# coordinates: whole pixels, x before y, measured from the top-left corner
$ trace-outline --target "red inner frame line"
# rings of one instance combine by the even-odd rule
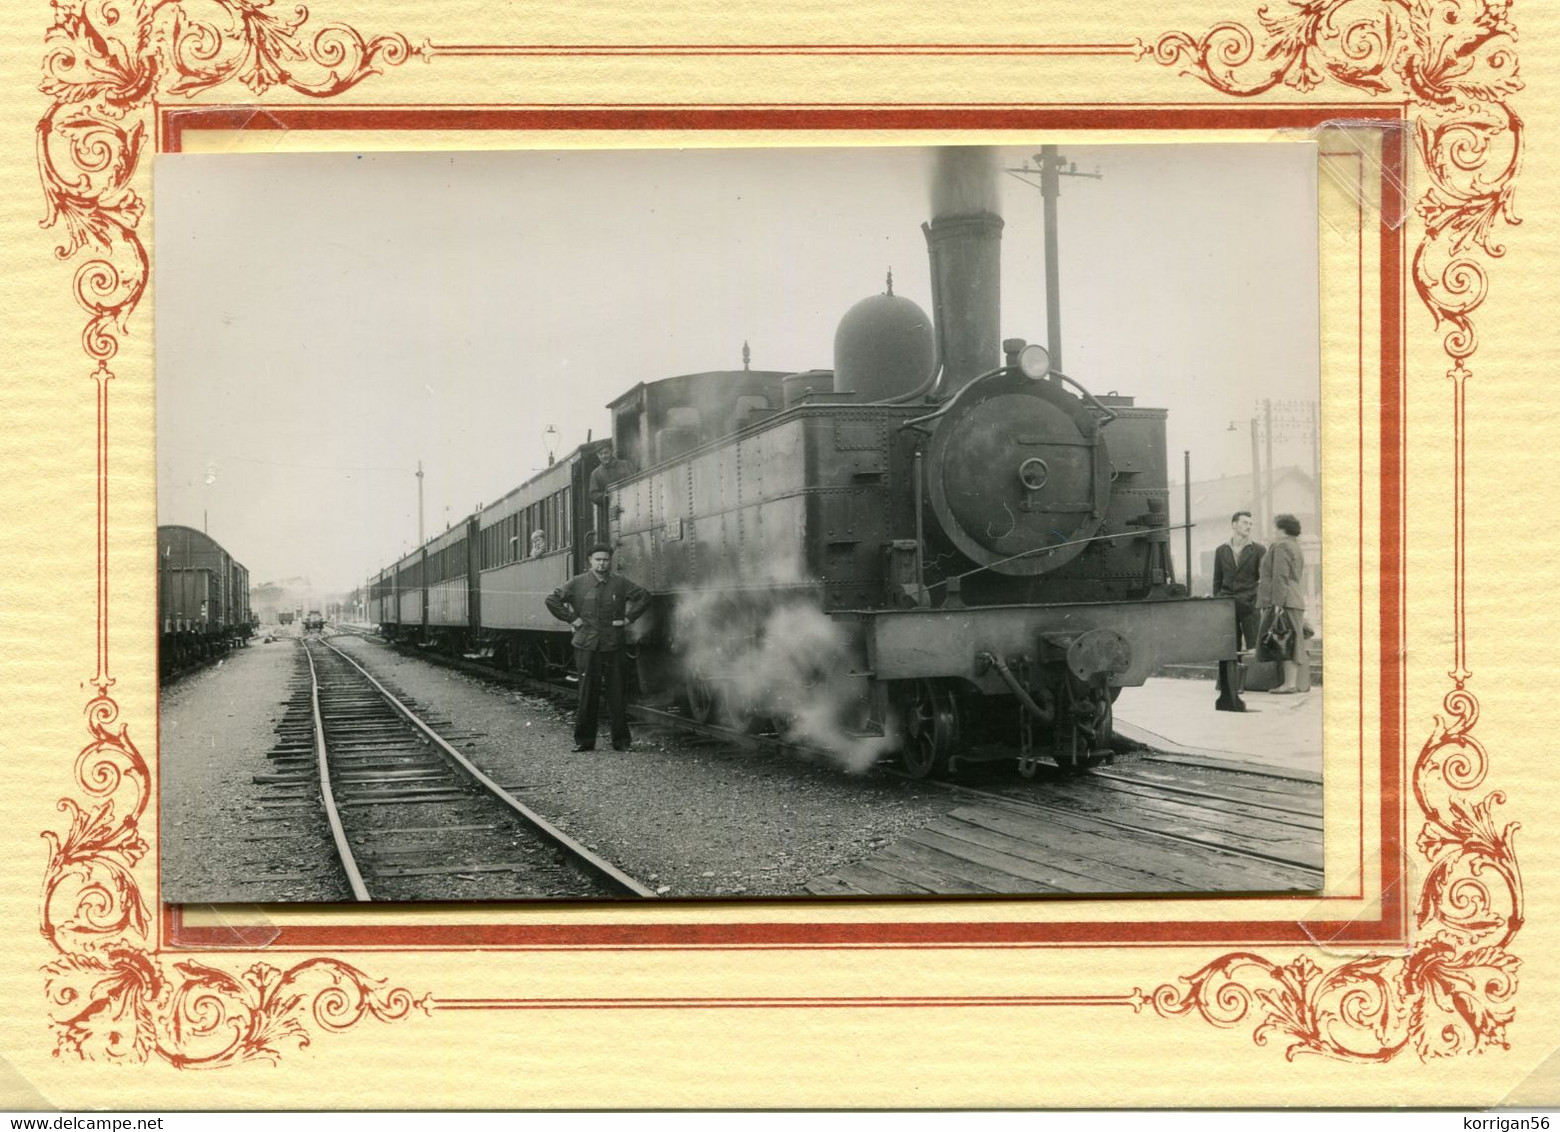
[[[657,923],[593,924],[357,924],[282,928],[265,949],[278,952],[321,948],[463,950],[952,947],[989,946],[1180,946],[1192,944],[1402,944],[1406,940],[1409,899],[1403,851],[1407,821],[1403,750],[1406,689],[1401,660],[1406,592],[1403,566],[1405,469],[1404,278],[1406,228],[1379,227],[1380,281],[1380,646],[1380,915],[1344,921],[966,922]],[[977,105],[917,108],[785,105],[742,107],[453,107],[373,106],[158,107],[157,152],[180,153],[186,130],[566,131],[691,130],[761,131],[792,130],[1253,130],[1312,129],[1338,119],[1400,125],[1406,121],[1401,105],[1265,105],[1089,106]],[[161,947],[179,950],[243,946],[241,929],[186,926],[179,905],[160,904]],[[1383,152],[1380,189],[1384,215],[1402,215],[1406,144],[1389,138]],[[1315,903],[1317,896],[1254,897]],[[1100,897],[1059,897],[1047,902],[1098,901]],[[1363,321],[1363,255],[1359,283]],[[827,917],[829,901],[815,905]],[[1363,334],[1359,374],[1364,377]]]

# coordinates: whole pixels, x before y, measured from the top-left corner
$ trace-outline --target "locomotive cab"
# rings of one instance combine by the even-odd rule
[[[701,446],[738,431],[781,409],[784,403],[783,372],[742,370],[736,371],[711,371],[677,376],[648,383],[640,383],[609,404],[613,423],[613,439],[617,455],[639,471],[678,458]]]

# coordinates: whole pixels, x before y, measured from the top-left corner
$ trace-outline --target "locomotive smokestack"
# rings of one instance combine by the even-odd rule
[[[944,369],[942,391],[952,393],[972,379],[999,365],[1000,243],[1003,221],[997,213],[996,167],[993,152],[983,147],[939,150],[932,188],[933,220],[923,226],[929,250],[938,353]]]

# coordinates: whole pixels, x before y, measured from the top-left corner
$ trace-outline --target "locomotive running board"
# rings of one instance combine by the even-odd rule
[[[1236,622],[1234,600],[1225,598],[1183,598],[1121,602],[863,611],[854,615],[864,626],[867,666],[878,680],[941,678],[964,678],[997,695],[1006,691],[999,677],[983,668],[978,659],[983,652],[1005,657],[1037,656],[1042,634],[1075,634],[1098,629],[1115,630],[1130,643],[1132,654],[1128,668],[1110,682],[1123,686],[1140,686],[1154,669],[1163,664],[1232,659],[1236,656]]]

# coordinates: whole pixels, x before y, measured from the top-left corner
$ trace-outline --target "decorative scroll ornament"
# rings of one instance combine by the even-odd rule
[[[57,803],[70,828],[42,834],[50,849],[41,902],[41,933],[60,955],[43,970],[60,1055],[141,1062],[156,1057],[182,1069],[278,1057],[283,1045],[308,1045],[311,1026],[338,1031],[368,1016],[389,1022],[427,1007],[427,999],[391,989],[335,958],[311,958],[284,970],[257,963],[238,976],[196,961],[166,964],[152,948],[152,916],[136,873],[149,848],[139,829],[151,797],[152,776],[111,699],[106,646],[106,391],[110,362],[149,281],[149,259],[138,232],[146,205],[131,185],[139,169],[149,115],[159,97],[188,96],[237,79],[256,97],[277,86],[318,98],[335,95],[413,53],[402,36],[365,37],[337,23],[306,32],[307,9],[272,15],[270,0],[89,0],[85,3],[55,3],[40,88],[53,102],[37,126],[37,159],[46,205],[43,227],[63,229],[56,255],[67,261],[87,252],[74,277],[73,294],[89,316],[81,338],[99,386],[99,667],[86,711],[90,741],[75,760],[76,795]]]
[[[1413,771],[1413,792],[1425,818],[1416,845],[1431,863],[1414,915],[1414,946],[1408,955],[1358,957],[1325,971],[1304,955],[1284,965],[1251,953],[1226,954],[1175,985],[1159,986],[1151,1000],[1161,1015],[1196,1013],[1218,1026],[1239,1026],[1256,1016],[1255,1040],[1262,1045],[1277,1037],[1286,1043],[1286,1057],[1309,1052],[1344,1060],[1386,1061],[1411,1047],[1422,1058],[1507,1046],[1505,1027],[1512,1021],[1518,959],[1506,950],[1523,923],[1523,886],[1512,845],[1517,824],[1497,825],[1491,811],[1505,796],[1494,790],[1474,800],[1488,770],[1487,754],[1471,733],[1477,718],[1477,704],[1467,692],[1455,689],[1444,700],[1449,717],[1437,717],[1435,730],[1420,752]]]
[[[1178,31],[1162,36],[1143,53],[1236,97],[1256,96],[1282,85],[1307,93],[1329,80],[1413,104],[1416,151],[1430,182],[1414,209],[1425,227],[1413,260],[1414,286],[1440,329],[1455,385],[1457,515],[1455,519],[1457,615],[1454,684],[1412,770],[1413,792],[1424,821],[1415,846],[1430,864],[1414,913],[1414,943],[1408,955],[1357,957],[1326,971],[1304,955],[1284,965],[1250,952],[1225,955],[1174,985],[1159,986],[1150,1000],[1162,1015],[1195,1013],[1220,1026],[1256,1023],[1255,1041],[1282,1040],[1288,1057],[1311,1053],[1351,1061],[1387,1061],[1411,1047],[1421,1059],[1506,1045],[1519,960],[1507,950],[1523,923],[1523,888],[1512,842],[1517,824],[1499,825],[1493,810],[1506,800],[1500,791],[1479,792],[1489,771],[1486,751],[1472,734],[1479,706],[1469,690],[1462,606],[1464,388],[1477,342],[1472,316],[1489,291],[1485,263],[1505,253],[1491,235],[1498,221],[1519,224],[1511,203],[1522,158],[1523,123],[1505,100],[1522,88],[1507,3],[1497,0],[1292,0],[1258,10],[1259,33],[1239,22],[1220,23],[1198,38]]]
[[[284,1045],[307,1045],[311,1027],[340,1030],[366,1017],[397,1020],[428,1004],[333,958],[307,959],[285,970],[256,963],[239,976],[195,961],[166,964],[150,949],[151,917],[135,873],[149,848],[138,830],[152,790],[149,769],[118,719],[104,655],[86,711],[91,741],[75,760],[79,797],[60,800],[70,829],[43,834],[51,850],[41,898],[42,934],[61,956],[44,969],[60,1054],[199,1067],[276,1058]],[[148,284],[150,262],[137,232],[146,207],[133,187],[156,99],[194,95],[236,80],[257,97],[278,86],[309,97],[330,98],[419,52],[398,34],[368,38],[340,23],[311,28],[301,5],[276,14],[269,0],[55,0],[40,88],[52,103],[37,126],[37,159],[46,205],[43,227],[62,229],[61,260],[87,255],[74,274],[73,292],[88,316],[81,340],[101,382]],[[1387,1061],[1411,1046],[1421,1058],[1505,1044],[1518,961],[1506,949],[1522,925],[1523,889],[1511,843],[1516,825],[1497,826],[1500,791],[1476,796],[1488,770],[1485,752],[1472,733],[1478,710],[1459,656],[1454,690],[1414,766],[1413,788],[1425,820],[1416,844],[1431,866],[1416,909],[1416,945],[1409,955],[1361,957],[1326,971],[1304,955],[1284,965],[1250,952],[1225,955],[1151,997],[1161,1015],[1197,1013],[1218,1026],[1256,1025],[1256,1041],[1283,1040],[1289,1057],[1308,1052],[1354,1061]],[[1287,0],[1286,8],[1259,10],[1257,33],[1239,22],[1220,23],[1202,36],[1168,33],[1142,52],[1235,97],[1255,96],[1283,84],[1306,92],[1328,81],[1410,100],[1416,108],[1416,148],[1431,183],[1416,206],[1425,230],[1412,264],[1416,289],[1437,323],[1459,379],[1478,344],[1471,318],[1489,290],[1485,262],[1504,254],[1491,235],[1498,221],[1517,224],[1511,200],[1522,157],[1522,122],[1505,100],[1521,88],[1507,5],[1497,0]]]
[[[76,270],[75,298],[90,316],[82,338],[87,354],[102,363],[112,358],[148,283],[149,261],[137,231],[146,205],[130,185],[138,170],[145,136],[144,117],[159,97],[190,96],[236,80],[257,97],[278,86],[319,99],[336,95],[416,53],[402,35],[366,38],[349,26],[334,23],[307,30],[308,10],[298,5],[274,15],[271,0],[55,0],[55,21],[47,33],[41,90],[53,103],[37,126],[37,159],[46,202],[45,227],[64,227],[64,239],[56,253],[65,260],[86,249],[93,255]]]
[[[1523,152],[1523,122],[1506,101],[1521,89],[1515,35],[1504,0],[1289,0],[1258,11],[1259,32],[1236,21],[1219,23],[1198,38],[1180,31],[1164,35],[1142,50],[1160,64],[1185,67],[1185,72],[1222,92],[1239,97],[1257,96],[1282,85],[1307,93],[1330,79],[1357,89],[1409,101],[1414,106],[1416,150],[1430,184],[1415,206],[1425,230],[1413,260],[1414,286],[1442,333],[1444,350],[1458,367],[1478,346],[1472,316],[1488,295],[1486,260],[1502,257],[1505,248],[1491,237],[1497,222],[1519,224],[1512,201]]]

